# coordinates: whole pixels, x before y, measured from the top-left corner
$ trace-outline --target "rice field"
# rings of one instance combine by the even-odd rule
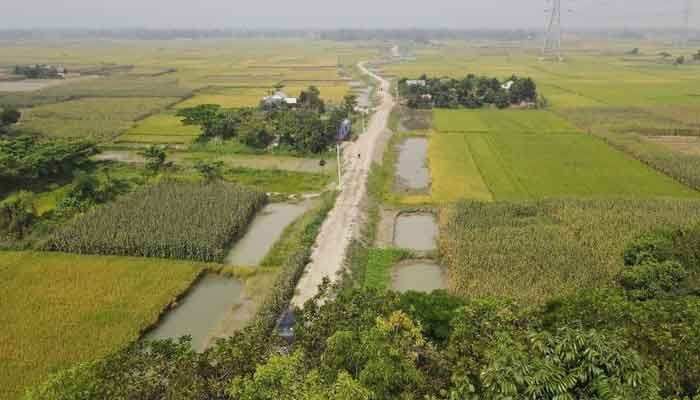
[[[201,133],[201,127],[192,125],[183,125],[180,118],[175,116],[174,112],[164,112],[147,118],[138,122],[116,140],[117,143],[124,142],[135,143],[158,144],[162,143],[185,144],[191,143],[198,138]]]
[[[0,369],[0,398],[9,399],[19,398],[26,388],[44,381],[48,375],[80,362],[87,362],[103,357],[137,339],[145,328],[156,322],[162,310],[186,289],[200,272],[205,265],[186,262],[120,257],[83,256],[55,253],[23,252],[0,252],[0,290],[2,297],[0,304]]]
[[[177,98],[161,97],[120,97],[116,98],[102,97],[67,101],[60,103],[44,105],[32,108],[25,113],[22,120],[14,129],[25,132],[36,133],[52,137],[76,137],[91,138],[98,141],[103,141],[112,139],[129,129],[135,121],[160,111],[178,100]]]
[[[438,132],[431,136],[430,166],[435,200],[441,202],[463,199],[488,200],[522,200],[564,197],[588,198],[593,197],[674,197],[683,198],[696,197],[697,193],[675,181],[671,178],[612,148],[600,139],[582,132],[558,115],[545,111],[504,111],[436,110],[433,115]]]

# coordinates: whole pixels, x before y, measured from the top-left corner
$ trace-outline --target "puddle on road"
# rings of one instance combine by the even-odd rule
[[[145,340],[175,339],[187,335],[192,336],[192,345],[193,349],[200,352],[204,350],[209,342],[210,337],[220,323],[236,310],[233,308],[242,303],[242,293],[244,286],[242,282],[218,274],[208,273],[201,278],[175,308],[166,313],[155,328],[147,333],[144,337]]]
[[[408,138],[402,144],[398,146],[399,153],[396,168],[396,173],[399,186],[411,190],[424,190],[428,189],[430,179],[429,170],[426,164],[428,147],[428,138]]]
[[[233,247],[223,262],[228,265],[241,266],[256,266],[260,264],[268,252],[279,239],[286,228],[314,205],[312,199],[298,203],[272,203],[265,206],[256,216],[243,237]]]
[[[401,214],[396,219],[394,233],[394,245],[397,247],[417,251],[431,251],[436,249],[436,240],[438,233],[438,228],[434,216],[430,214]]]
[[[428,261],[412,261],[397,265],[392,272],[392,289],[399,292],[415,291],[422,292],[431,292],[435,290],[444,289],[447,287],[447,281],[443,269],[438,265]]]

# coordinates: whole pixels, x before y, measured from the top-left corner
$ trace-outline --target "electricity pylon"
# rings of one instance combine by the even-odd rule
[[[683,44],[685,46],[689,45],[690,39],[690,19],[692,7],[692,0],[685,0],[685,5],[683,11],[683,20],[684,28],[683,26],[684,31]]]
[[[548,14],[545,38],[542,53],[542,57],[545,58],[553,54],[558,60],[562,60],[561,46],[562,40],[561,13],[561,0],[547,0],[551,1],[551,5],[544,11]]]

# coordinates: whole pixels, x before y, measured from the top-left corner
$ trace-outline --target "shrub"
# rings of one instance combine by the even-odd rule
[[[619,278],[620,284],[627,292],[631,298],[639,300],[646,300],[658,298],[671,297],[676,294],[681,289],[682,285],[688,274],[680,263],[673,261],[665,261],[663,262],[647,262],[641,265],[628,268],[622,272]]]

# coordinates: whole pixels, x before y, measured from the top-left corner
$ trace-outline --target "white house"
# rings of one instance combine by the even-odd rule
[[[297,103],[297,98],[293,97],[288,97],[283,91],[279,91],[274,94],[270,96],[263,97],[263,103],[267,105],[275,104],[281,104],[283,103],[294,107]]]
[[[513,80],[510,80],[501,85],[502,89],[507,90],[505,91],[510,91],[511,87],[513,86],[514,82]]]
[[[424,80],[407,80],[406,83],[406,85],[411,86],[419,86],[423,87],[426,86],[426,81]]]

